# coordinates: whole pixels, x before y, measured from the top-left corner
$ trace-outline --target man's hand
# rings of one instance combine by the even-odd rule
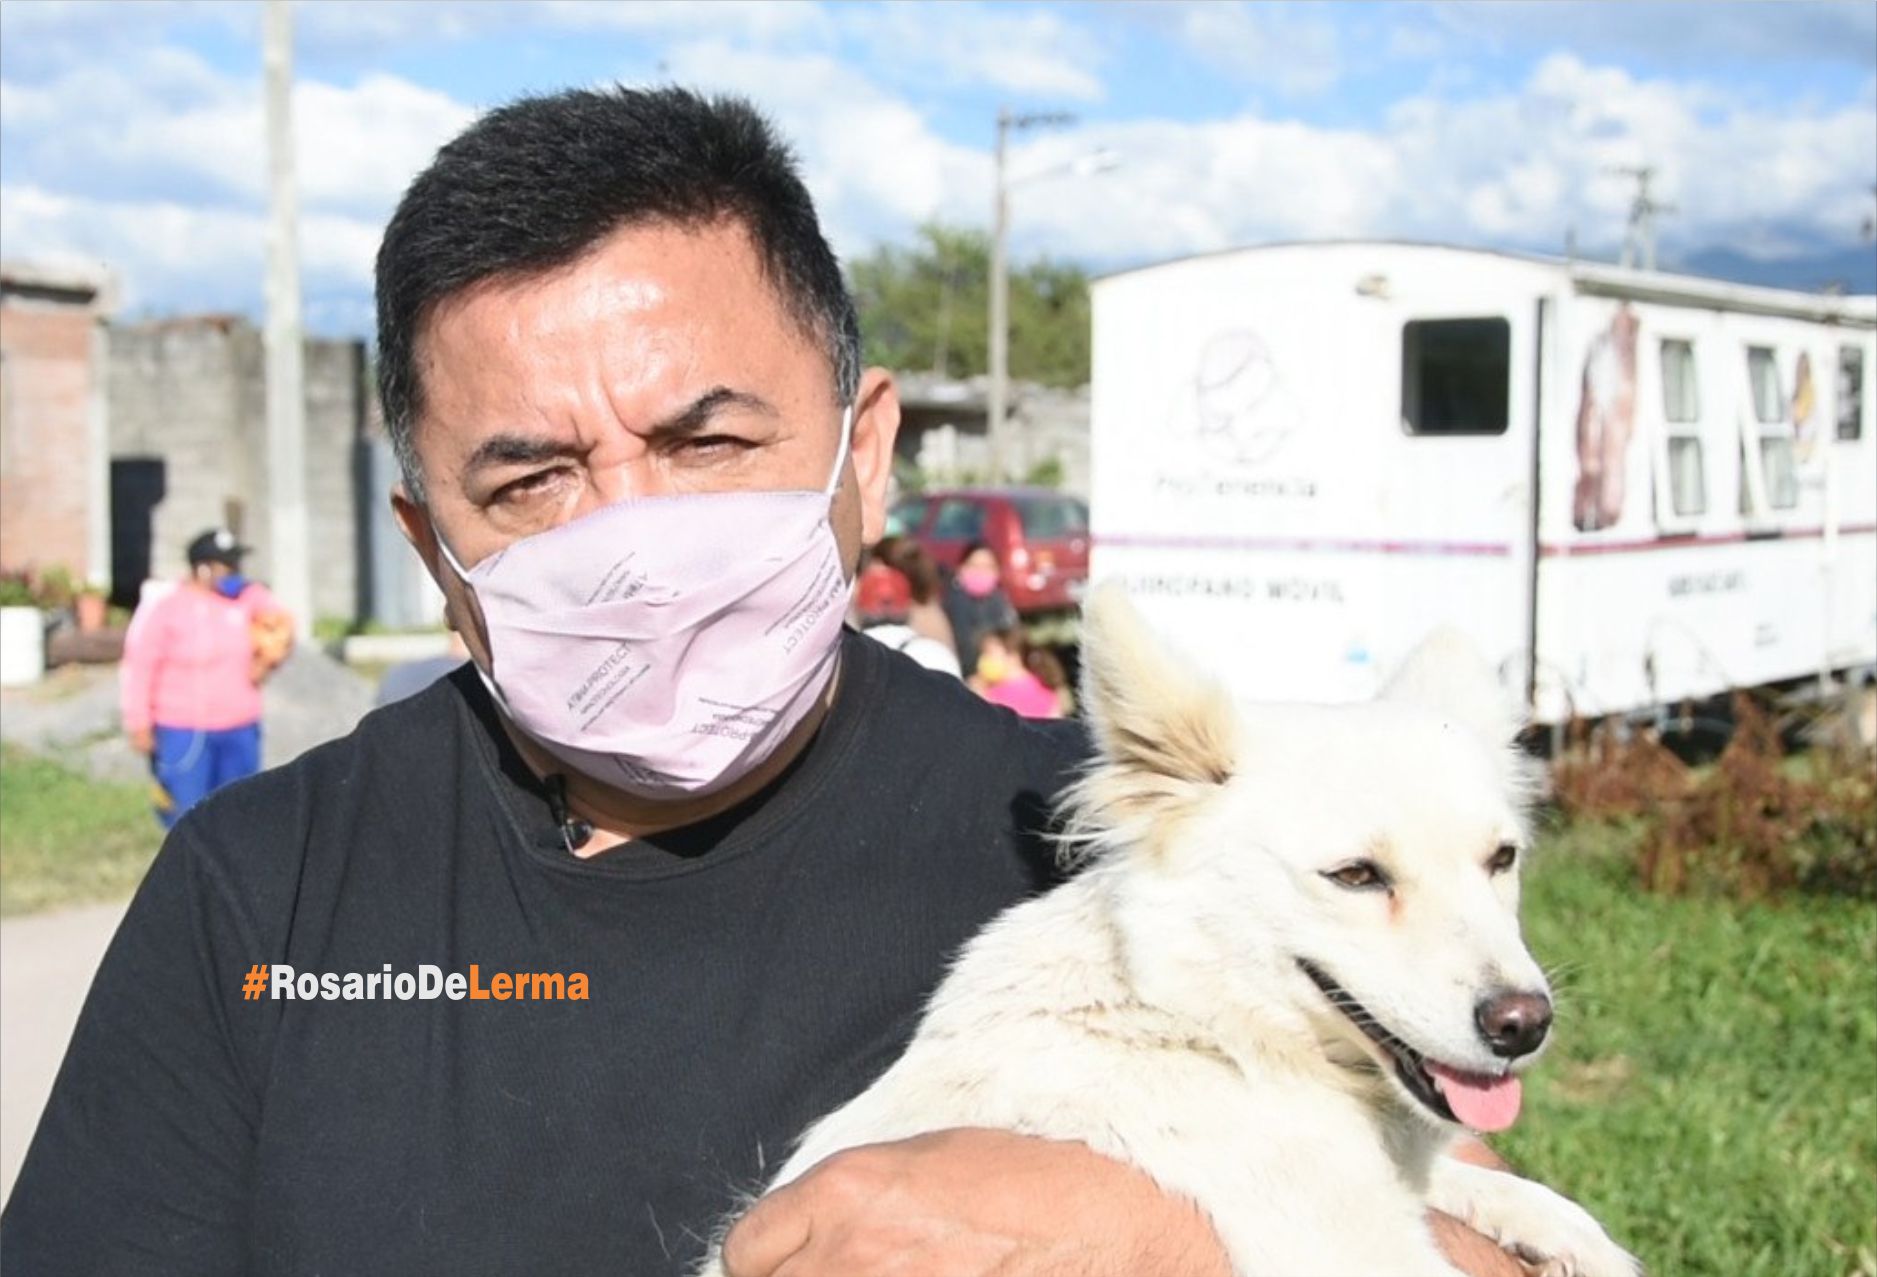
[[[952,1277],[1229,1277],[1229,1261],[1206,1218],[1194,1205],[1164,1192],[1146,1174],[1075,1143],[1050,1141],[989,1130],[964,1128],[839,1153],[761,1200],[729,1233],[722,1256],[728,1277],[925,1277],[928,1273]],[[1430,1228],[1449,1260],[1472,1277],[1526,1277],[1532,1271],[1495,1243],[1447,1215],[1429,1213]],[[1466,1161],[1492,1157],[1481,1145]]]
[[[1449,1262],[1471,1277],[1531,1277],[1533,1270],[1489,1238],[1475,1231],[1456,1218],[1439,1212],[1429,1212],[1428,1221],[1435,1241]]]
[[[141,755],[150,756],[154,750],[154,738],[153,729],[145,727],[131,730],[127,733],[129,744],[133,751]]]
[[[723,1249],[724,1266],[730,1277],[919,1277],[924,1275],[1030,1277],[1229,1277],[1229,1263],[1212,1229],[1196,1206],[1165,1193],[1146,1174],[1075,1143],[1051,1141],[988,1130],[968,1129],[940,1132],[840,1153],[762,1199],[732,1230]]]

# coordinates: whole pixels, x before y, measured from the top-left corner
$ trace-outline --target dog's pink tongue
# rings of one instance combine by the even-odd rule
[[[1454,1114],[1464,1125],[1482,1132],[1502,1131],[1513,1125],[1519,1113],[1522,1099],[1522,1088],[1519,1078],[1509,1075],[1497,1079],[1459,1073],[1429,1061],[1426,1066]]]

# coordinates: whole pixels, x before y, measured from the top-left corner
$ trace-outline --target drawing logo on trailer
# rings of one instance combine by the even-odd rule
[[[1180,418],[1190,413],[1194,431],[1203,448],[1216,459],[1248,466],[1259,466],[1277,455],[1302,424],[1301,415],[1263,339],[1255,332],[1241,329],[1217,333],[1203,345],[1189,386],[1180,392],[1189,401],[1179,406]]]

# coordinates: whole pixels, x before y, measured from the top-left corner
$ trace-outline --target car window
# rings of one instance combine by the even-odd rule
[[[904,535],[916,533],[922,525],[927,505],[925,498],[914,497],[902,500],[891,508],[886,520],[885,535]]]
[[[958,541],[977,541],[983,538],[985,513],[982,507],[973,502],[960,499],[946,499],[940,503],[929,536],[935,540]]]
[[[1034,540],[1062,539],[1086,533],[1088,525],[1086,508],[1081,503],[1070,498],[1034,498],[1017,501],[1017,509],[1025,537]]]

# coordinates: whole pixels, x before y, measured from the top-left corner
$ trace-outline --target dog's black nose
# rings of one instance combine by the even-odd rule
[[[1552,1020],[1552,1006],[1546,995],[1533,993],[1502,993],[1482,1001],[1476,1006],[1476,1022],[1482,1035],[1496,1055],[1508,1058],[1520,1057],[1535,1051],[1543,1042]]]

